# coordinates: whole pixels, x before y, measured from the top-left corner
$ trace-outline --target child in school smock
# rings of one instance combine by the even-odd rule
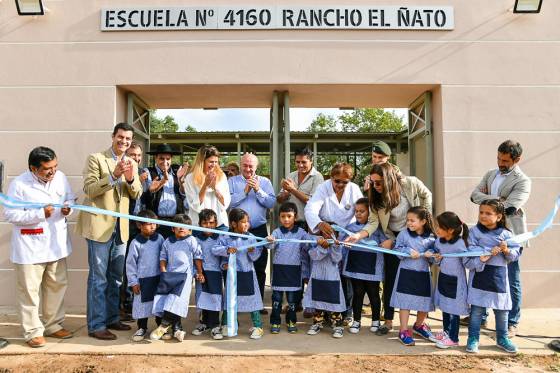
[[[443,257],[438,263],[440,269],[436,286],[434,300],[435,306],[443,312],[453,315],[468,315],[470,311],[467,296],[468,292],[465,268],[463,264],[463,258],[457,257]],[[457,237],[449,241],[442,238],[437,239],[435,243],[435,252],[443,255],[457,253],[462,253],[468,250],[462,237]]]
[[[223,302],[223,283],[221,265],[222,257],[215,255],[211,250],[218,244],[219,238],[219,234],[213,234],[209,236],[200,233],[197,237],[202,252],[203,268],[203,272],[205,279],[205,283],[196,282],[197,294],[198,294],[197,303],[197,308],[202,310],[217,311],[221,311]]]
[[[384,258],[382,253],[378,253],[374,251],[358,247],[343,247],[344,260],[343,265],[343,275],[351,278],[369,281],[383,281],[384,269]],[[367,240],[373,240],[379,244],[387,239],[381,229],[377,229]],[[355,233],[361,231],[366,224],[361,224],[354,222],[347,226],[346,230]],[[347,233],[341,233],[339,237],[339,241],[343,241],[347,237]]]

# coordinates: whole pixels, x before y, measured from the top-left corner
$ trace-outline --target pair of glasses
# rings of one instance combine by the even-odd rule
[[[347,185],[349,182],[349,180],[343,180],[337,179],[333,179],[334,183],[338,184]]]

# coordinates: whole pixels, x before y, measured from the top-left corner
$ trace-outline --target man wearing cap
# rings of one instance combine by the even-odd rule
[[[401,171],[398,166],[389,162],[389,157],[390,159],[392,153],[391,148],[386,142],[379,140],[375,140],[371,145],[371,165],[377,164],[388,163],[392,166],[399,175]],[[364,192],[368,193],[367,192],[371,186],[371,178],[367,174],[364,184]]]
[[[148,190],[144,195],[144,201],[146,208],[155,212],[160,220],[164,220],[171,221],[174,215],[185,213],[184,202],[185,199],[182,180],[184,176],[184,167],[171,164],[172,156],[182,154],[175,150],[168,144],[158,144],[155,150],[147,152],[155,157],[155,167],[148,167],[148,177],[146,181],[146,185]],[[165,238],[169,237],[173,234],[170,226],[158,225],[157,231]]]
[[[120,320],[119,302],[125,259],[126,242],[129,236],[129,224],[127,219],[118,218],[104,214],[80,211],[75,231],[87,240],[89,271],[87,285],[87,324],[89,336],[101,340],[113,340],[118,337],[107,329],[123,331],[132,329]],[[125,154],[131,144],[134,131],[133,127],[126,123],[118,123],[113,130],[111,147],[103,152],[93,153],[88,156],[84,170],[84,188],[85,198],[83,205],[125,214],[129,214],[129,201],[140,196],[142,188],[138,174],[138,164]]]

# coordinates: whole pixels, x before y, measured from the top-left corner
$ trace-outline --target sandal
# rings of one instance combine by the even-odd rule
[[[375,334],[381,336],[379,335],[384,335],[388,334],[388,332],[392,329],[392,325],[391,327],[389,327],[386,325],[381,325],[375,333]]]

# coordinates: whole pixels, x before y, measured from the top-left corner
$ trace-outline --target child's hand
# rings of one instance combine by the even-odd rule
[[[417,250],[411,249],[410,254],[411,258],[416,259],[417,259],[421,256],[420,255]]]
[[[228,264],[226,263],[225,262],[222,266],[223,270],[226,271],[228,270]]]
[[[442,256],[440,253],[434,253],[433,256],[437,261],[441,261],[443,257]]]
[[[271,235],[270,235],[266,237],[266,240],[269,242],[274,242],[275,240],[275,238]]]
[[[480,257],[480,261],[484,263],[488,261],[491,257],[491,255],[483,255],[481,256]]]
[[[431,251],[427,251],[424,253],[424,257],[426,258],[430,258],[434,257],[435,254]]]
[[[231,247],[230,246],[227,250],[227,253],[232,254],[237,252],[237,248]]]
[[[507,255],[511,252],[510,251],[508,247],[506,242],[505,241],[501,241],[499,245],[499,247],[502,253],[506,255]]]
[[[493,247],[491,251],[491,255],[494,256],[499,255],[497,254],[501,253],[501,248],[497,246]]]
[[[253,247],[251,247],[247,249],[248,253],[253,253],[255,250],[255,248]]]
[[[197,281],[201,282],[199,283],[203,283],[205,282],[205,278],[203,274],[201,273],[196,273],[195,277]]]
[[[138,284],[132,286],[132,290],[134,294],[139,295],[140,293],[140,285]]]
[[[320,236],[317,240],[317,244],[324,248],[328,248],[329,244],[327,240],[325,238],[321,237]]]

